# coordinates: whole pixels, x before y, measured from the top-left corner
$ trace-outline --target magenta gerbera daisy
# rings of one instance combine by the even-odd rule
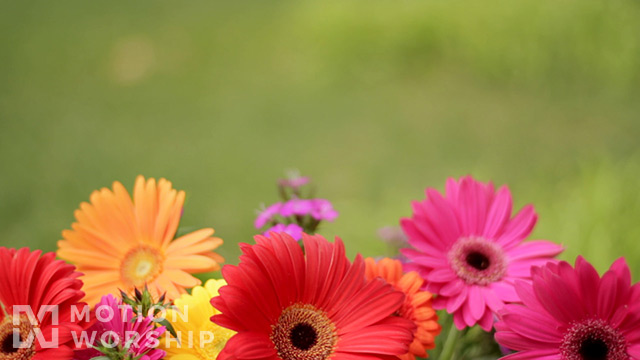
[[[303,236],[304,252],[298,243],[286,233],[271,233],[270,238],[255,236],[256,245],[240,244],[243,252],[238,266],[225,266],[222,271],[228,285],[219,289],[220,296],[213,298],[211,304],[223,314],[213,316],[212,322],[238,332],[228,342],[218,359],[323,360],[329,359],[342,360],[397,360],[396,356],[407,353],[415,326],[411,321],[393,315],[403,303],[404,295],[379,278],[366,281],[364,260],[358,255],[352,265],[346,257],[343,243],[339,238],[333,244],[320,236]]]
[[[517,359],[598,360],[621,360],[640,359],[640,284],[631,285],[631,276],[628,266],[623,258],[616,261],[601,278],[594,267],[581,257],[577,258],[574,269],[567,261],[534,268],[531,282],[517,282],[515,287],[522,300],[522,304],[507,304],[500,313],[500,319],[496,324],[496,339],[500,344],[518,352],[502,358],[513,360]]]
[[[87,331],[84,337],[78,337],[79,341],[86,342],[87,348],[75,352],[74,360],[86,360],[105,357],[111,359],[134,360],[160,360],[167,354],[164,350],[159,349],[160,339],[165,330],[164,326],[156,328],[154,318],[150,316],[144,318],[136,316],[131,306],[125,304],[111,295],[105,295],[95,307],[95,322]]]
[[[531,232],[537,220],[533,207],[528,205],[512,218],[512,196],[505,185],[496,192],[492,183],[484,184],[468,176],[459,180],[447,179],[445,196],[431,188],[426,189],[427,200],[413,203],[413,217],[401,219],[401,225],[413,249],[402,249],[403,254],[409,259],[408,269],[417,271],[426,281],[426,290],[438,295],[432,305],[437,309],[445,309],[452,314],[456,325],[460,329],[478,324],[485,330],[490,330],[493,323],[493,314],[502,308],[505,303],[519,300],[513,286],[515,279],[529,279],[531,266],[544,264],[562,251],[562,247],[549,241],[523,241]]]

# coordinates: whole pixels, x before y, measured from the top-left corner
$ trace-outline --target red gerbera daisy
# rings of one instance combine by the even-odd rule
[[[617,260],[601,278],[592,265],[579,256],[574,269],[569,263],[549,264],[541,268],[536,267],[532,272],[532,282],[516,282],[516,289],[524,304],[507,304],[500,313],[500,320],[496,325],[496,340],[505,347],[520,351],[502,358],[513,360],[543,359],[548,360],[640,360],[640,284],[631,285],[631,275],[628,266],[623,258]]]
[[[365,266],[361,256],[357,256],[352,265],[346,257],[343,243],[338,237],[333,245],[321,236],[303,236],[304,252],[296,241],[285,233],[271,233],[270,238],[255,236],[256,245],[240,244],[243,253],[238,266],[225,266],[222,271],[228,285],[220,289],[220,296],[212,299],[212,305],[223,313],[212,318],[215,323],[238,332],[228,343],[218,359],[346,360],[393,359],[407,352],[413,337],[414,325],[411,321],[392,315],[403,302],[405,296],[380,279],[365,281]]]
[[[75,267],[55,258],[55,253],[47,253],[42,256],[42,250],[32,251],[26,248],[18,250],[1,247],[0,252],[0,302],[3,309],[0,313],[0,359],[5,360],[50,359],[63,360],[72,358],[74,345],[72,333],[83,331],[87,324],[80,319],[73,319],[72,308],[77,307],[77,314],[81,313],[85,304],[79,302],[85,294],[81,291],[82,283],[78,278],[82,274],[75,271]],[[19,332],[20,346],[16,347],[14,343],[14,329]],[[29,319],[29,314],[17,306],[28,307],[37,319]],[[13,319],[15,309],[20,319]],[[41,336],[37,337],[38,332]]]

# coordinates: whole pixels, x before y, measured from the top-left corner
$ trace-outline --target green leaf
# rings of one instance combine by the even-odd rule
[[[163,321],[156,322],[159,324],[166,327],[167,331],[169,331],[172,336],[177,338],[177,334],[171,323],[166,319],[161,320]]]

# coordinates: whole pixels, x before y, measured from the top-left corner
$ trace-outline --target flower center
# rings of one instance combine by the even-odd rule
[[[466,257],[467,264],[480,271],[485,270],[489,267],[490,263],[489,259],[483,254],[478,252],[471,252],[473,253],[469,253]]]
[[[337,334],[335,326],[324,311],[320,310],[309,304],[294,304],[283,310],[276,324],[272,326],[271,339],[277,351],[280,358],[284,360],[323,360],[328,358],[333,354],[337,341]]]
[[[24,360],[31,359],[35,354],[35,332],[33,332],[33,328],[25,314],[20,317],[20,325],[13,325],[11,316],[6,316],[0,325],[0,360]],[[14,332],[18,338],[15,338],[16,342],[14,344]],[[31,341],[31,344],[25,344],[26,341]]]
[[[126,254],[121,265],[121,277],[124,282],[132,287],[140,287],[153,280],[162,272],[162,265],[164,261],[164,256],[156,249],[146,245],[142,245],[131,250]]]
[[[617,330],[613,328],[606,322],[600,319],[589,319],[581,322],[574,323],[565,334],[560,348],[560,352],[564,360],[627,360],[629,357],[626,352],[627,345],[624,336]]]
[[[505,274],[507,267],[506,258],[502,249],[498,244],[479,237],[459,238],[447,255],[452,268],[458,276],[470,284],[487,285],[500,279]]]
[[[291,343],[297,348],[303,350],[307,350],[317,343],[317,334],[314,328],[310,325],[306,323],[300,323],[295,325],[293,329],[291,329],[290,334]]]

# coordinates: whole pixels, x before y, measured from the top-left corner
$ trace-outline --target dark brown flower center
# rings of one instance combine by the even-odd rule
[[[507,261],[503,251],[499,244],[492,241],[477,237],[459,238],[448,253],[449,263],[457,275],[466,282],[470,284],[487,285],[493,282],[500,280],[506,272],[507,266]]]
[[[599,338],[585,338],[580,346],[579,354],[581,355],[584,360],[606,360],[609,352],[608,346],[604,340]]]
[[[11,334],[7,334],[2,341],[1,350],[2,353],[9,354],[16,352],[20,348],[14,346],[13,336]],[[22,341],[22,339],[19,340]]]
[[[277,351],[280,358],[284,360],[323,360],[327,359],[332,355],[337,343],[337,334],[335,326],[325,312],[309,304],[294,304],[283,310],[276,324],[272,325],[272,331],[270,337]]]
[[[20,322],[17,326],[13,324],[13,318],[7,315],[0,325],[0,360],[27,360],[32,358],[35,354],[35,333],[33,332],[34,328],[29,321],[27,317],[23,315],[20,318]],[[23,344],[28,339],[32,339],[32,344]],[[14,344],[14,332],[16,339]]]
[[[624,337],[620,332],[609,325],[606,321],[599,319],[590,319],[574,323],[565,333],[560,349],[563,359],[570,360],[627,360],[629,357],[626,352],[627,343]]]
[[[490,261],[488,257],[483,254],[479,252],[471,252],[466,256],[466,260],[467,264],[473,267],[478,270],[486,270],[490,265]]]
[[[294,346],[301,350],[307,350],[317,343],[317,335],[315,329],[311,325],[304,323],[299,323],[292,328],[290,334],[290,340],[293,345]]]

